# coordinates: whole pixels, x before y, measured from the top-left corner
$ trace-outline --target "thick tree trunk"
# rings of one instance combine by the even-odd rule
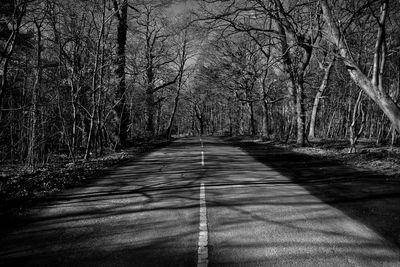
[[[204,114],[202,113],[197,105],[196,104],[194,108],[195,114],[199,122],[199,125],[200,129],[199,129],[201,137],[203,135],[204,135],[205,126],[204,121]]]
[[[266,86],[266,80],[268,73],[268,71],[265,71],[265,72],[262,84],[263,92],[263,115],[262,132],[262,136],[265,138],[269,138],[269,126],[268,109],[267,94],[268,94]]]
[[[385,60],[385,36],[384,31],[388,0],[382,2],[378,33],[375,49],[374,57],[373,76],[371,80],[363,73],[352,58],[345,43],[345,36],[342,35],[334,19],[326,0],[320,0],[321,5],[325,22],[327,23],[327,33],[338,49],[340,55],[343,59],[346,68],[354,82],[377,104],[394,126],[399,133],[400,131],[400,108],[386,92],[383,87],[383,72]]]
[[[251,131],[251,135],[254,136],[255,136],[257,132],[256,130],[256,126],[254,110],[254,103],[252,102],[249,103],[250,111],[250,115]]]
[[[0,110],[3,106],[3,101],[4,95],[6,91],[7,85],[7,80],[8,68],[10,60],[10,56],[8,56],[4,59],[4,63],[2,67],[1,65],[2,73],[0,77]],[[0,118],[2,118],[2,117],[0,113]],[[16,43],[13,43],[13,47],[15,44]]]
[[[298,66],[294,69],[293,63],[289,53],[289,47],[288,42],[286,38],[286,32],[282,25],[278,21],[278,31],[280,34],[280,40],[283,62],[283,66],[284,70],[288,75],[287,85],[290,98],[289,102],[293,113],[293,117],[296,116],[297,136],[296,142],[298,146],[304,146],[305,142],[305,120],[304,97],[304,78],[305,70],[309,63],[311,57],[312,49],[311,45],[307,46],[302,44],[303,51],[304,49],[303,55]],[[291,124],[293,124],[294,120]],[[288,138],[290,137],[288,134]]]
[[[155,88],[154,81],[153,60],[153,56],[151,52],[150,41],[149,37],[147,37],[147,55],[146,76],[147,76],[146,99],[147,118],[146,125],[146,131],[150,136],[154,135],[155,131],[155,124],[154,120],[155,112],[155,102],[154,98]]]
[[[129,113],[127,112],[126,105],[126,82],[125,77],[126,59],[126,55],[125,51],[127,35],[127,13],[128,5],[127,0],[124,0],[119,6],[116,0],[114,0],[114,9],[118,20],[117,31],[116,62],[115,60],[116,67],[115,72],[118,82],[115,99],[116,103],[115,105],[116,119],[117,124],[116,127],[118,142],[117,147],[122,147],[126,146],[128,134]]]
[[[304,90],[304,80],[305,70],[310,62],[312,50],[311,46],[304,47],[303,56],[298,68],[296,83],[296,104],[297,126],[297,145],[301,147],[305,145],[305,121],[306,113],[305,115]]]
[[[268,109],[268,104],[264,99],[263,104],[263,115],[264,113],[263,119],[262,130],[262,134],[264,138],[269,138],[269,126]]]

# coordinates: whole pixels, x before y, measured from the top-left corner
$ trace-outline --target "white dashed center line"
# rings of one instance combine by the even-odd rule
[[[199,229],[198,252],[198,262],[197,266],[200,267],[207,267],[208,265],[208,236],[207,215],[206,202],[205,187],[203,181],[200,186],[200,208]],[[200,136],[201,148],[202,148],[201,153],[201,165],[204,166],[204,152],[203,147],[204,149],[203,143],[201,138]]]
[[[204,148],[202,139],[201,138],[200,136],[201,149],[202,147],[201,154],[201,165],[204,166],[205,165],[204,158],[204,149],[202,148]]]
[[[207,216],[206,201],[205,194],[205,190],[204,183],[201,183],[200,188],[200,221],[199,230],[198,251],[198,262],[197,266],[200,267],[204,267],[208,266],[208,237]]]

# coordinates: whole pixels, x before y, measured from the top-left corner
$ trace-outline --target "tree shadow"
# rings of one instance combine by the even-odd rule
[[[205,142],[206,175],[205,176],[207,203],[209,218],[210,266],[291,266],[295,263],[300,266],[346,266],[350,265],[371,266],[398,266],[400,259],[399,251],[394,240],[389,238],[390,233],[396,233],[399,227],[395,220],[382,222],[368,216],[382,216],[373,212],[366,213],[373,203],[378,206],[391,202],[391,206],[381,212],[396,215],[399,194],[392,186],[396,181],[388,181],[385,187],[375,180],[379,174],[349,168],[336,162],[329,162],[274,147],[251,143],[243,143],[237,142],[235,147],[229,146],[229,142],[223,143],[214,138]],[[387,230],[386,237],[378,230]]]
[[[96,177],[92,177],[91,181],[87,184],[52,195],[37,203],[24,218],[19,218],[23,223],[16,222],[0,239],[0,259],[2,266],[189,266],[195,265],[197,257],[199,185],[203,172],[199,163],[199,151],[191,152],[186,149],[188,142],[174,142],[170,146],[151,151],[134,160]]]
[[[400,181],[390,176],[386,176],[376,172],[358,169],[343,165],[336,161],[326,160],[313,156],[292,152],[266,144],[257,144],[250,142],[237,142],[234,144],[260,162],[270,167],[289,178],[292,181],[302,186],[312,194],[326,203],[344,212],[350,217],[368,226],[386,239],[400,247]]]
[[[328,266],[333,263],[348,264],[347,258],[361,259],[365,264],[381,262],[392,266],[400,261],[398,255],[390,252],[369,231],[361,232],[341,228],[340,223],[347,220],[343,213],[327,210],[326,206],[330,205],[369,227],[397,245],[398,239],[385,235],[384,230],[395,235],[399,233],[398,219],[390,217],[398,214],[399,184],[395,181],[378,182],[379,174],[352,169],[335,162],[329,162],[270,146],[251,143],[236,143],[236,147],[230,146],[216,138],[204,140],[206,165],[202,168],[200,162],[201,149],[197,139],[187,139],[156,151],[107,173],[106,177],[93,177],[90,185],[63,191],[36,205],[29,217],[29,224],[22,227],[17,227],[0,238],[0,262],[5,266],[196,266],[199,219],[199,181],[205,182],[209,225],[209,252],[210,266],[240,266],[291,265],[295,262],[307,267],[323,262]]]

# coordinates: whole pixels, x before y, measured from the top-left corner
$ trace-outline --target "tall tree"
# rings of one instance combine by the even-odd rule
[[[157,98],[157,94],[166,88],[176,83],[180,75],[179,71],[173,70],[171,67],[177,57],[171,46],[171,42],[174,32],[168,28],[168,19],[161,9],[169,6],[168,2],[161,4],[156,4],[151,1],[142,3],[139,7],[141,11],[141,15],[136,22],[138,26],[137,30],[140,35],[140,39],[143,40],[143,45],[145,76],[146,112],[147,117],[146,122],[146,131],[148,135],[152,136],[156,134],[157,130],[157,119],[156,117],[157,107],[164,98],[163,97]]]
[[[114,12],[117,19],[117,40],[116,51],[115,66],[116,64],[115,73],[117,81],[117,86],[115,94],[115,102],[114,106],[116,116],[115,117],[116,125],[117,147],[122,147],[127,144],[128,134],[129,114],[127,110],[126,83],[126,76],[125,72],[126,66],[126,51],[127,31],[128,27],[127,23],[128,11],[128,0],[113,0]]]
[[[189,37],[189,33],[187,28],[183,30],[182,36],[178,36],[177,47],[178,45],[178,54],[177,63],[179,71],[179,78],[178,76],[176,95],[174,101],[172,113],[170,118],[166,132],[168,138],[170,138],[172,133],[173,126],[174,124],[180,98],[181,92],[183,85],[183,81],[185,68],[187,64],[187,62],[190,57],[188,49]]]
[[[39,94],[42,84],[43,69],[42,68],[42,34],[43,36],[42,29],[44,18],[43,12],[40,13],[38,18],[35,18],[33,22],[35,26],[36,30],[37,41],[36,46],[36,60],[35,75],[33,87],[32,92],[32,101],[30,111],[30,117],[31,125],[30,129],[28,149],[27,158],[27,164],[32,170],[36,161],[37,132],[38,112],[38,102]]]
[[[93,73],[91,85],[92,92],[91,95],[92,109],[90,113],[90,123],[87,141],[86,148],[85,157],[84,155],[85,160],[89,159],[92,148],[92,145],[94,137],[95,125],[95,121],[96,111],[98,111],[97,107],[98,103],[97,104],[98,99],[97,94],[99,81],[101,80],[98,76],[99,68],[103,68],[103,66],[100,66],[102,49],[105,49],[101,46],[104,35],[104,31],[106,20],[106,0],[102,0],[102,4],[100,28],[97,34],[97,38],[95,46],[95,53],[94,51],[95,56],[93,69]],[[92,18],[95,24],[95,16],[92,11]],[[100,74],[104,74],[101,71]]]
[[[385,114],[394,126],[397,131],[400,132],[400,108],[388,94],[385,89],[384,76],[386,57],[386,21],[388,10],[389,0],[380,0],[379,15],[375,16],[377,21],[376,26],[377,28],[373,61],[372,78],[368,78],[368,75],[364,74],[352,56],[346,44],[346,37],[343,33],[343,29],[336,23],[332,13],[332,9],[327,0],[320,0],[321,7],[323,12],[324,19],[327,25],[326,36],[338,47],[338,52],[344,63],[346,68],[352,79],[380,108]],[[365,8],[371,7],[371,3],[367,2]]]
[[[323,61],[318,61],[318,65],[321,70],[323,70],[323,76],[319,87],[315,95],[311,113],[309,131],[308,138],[315,138],[315,130],[316,126],[317,114],[320,104],[321,98],[322,98],[324,93],[328,86],[329,76],[330,78],[332,68],[336,59],[333,57],[329,58],[328,59],[326,55],[322,60]]]
[[[1,5],[1,9],[0,14],[1,18],[0,25],[0,72],[0,108],[2,108],[3,100],[4,95],[7,89],[7,85],[8,73],[10,61],[15,49],[20,33],[21,24],[22,20],[25,15],[26,9],[28,3],[33,1],[23,0],[20,1],[16,0],[5,0]],[[0,118],[1,120],[1,113]]]

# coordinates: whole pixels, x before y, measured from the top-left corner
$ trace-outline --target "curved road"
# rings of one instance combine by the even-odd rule
[[[303,179],[300,183],[295,176],[314,178],[307,167],[299,170],[281,150],[261,151],[269,157],[261,159],[251,152],[218,138],[205,137],[180,139],[168,146],[153,152],[104,176],[94,180],[90,185],[66,191],[55,196],[53,200],[32,210],[29,223],[16,229],[0,238],[0,266],[7,266],[326,266],[400,266],[400,251],[393,241],[388,241],[373,222],[369,223],[350,213],[346,205],[338,205],[317,193],[318,186],[311,188]],[[279,166],[272,164],[277,157],[289,159]],[[343,173],[355,171],[338,166]]]

